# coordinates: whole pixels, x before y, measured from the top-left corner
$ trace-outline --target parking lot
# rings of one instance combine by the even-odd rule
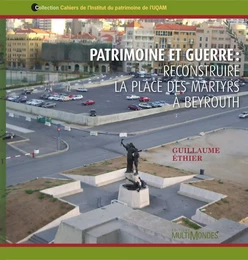
[[[96,109],[98,115],[104,115],[128,112],[128,106],[134,104],[138,105],[140,100],[127,100],[125,96],[134,95],[149,97],[153,101],[158,101],[162,100],[169,104],[173,104],[175,99],[175,95],[171,95],[167,92],[170,90],[167,82],[154,83],[152,89],[151,83],[147,83],[142,79],[133,78],[125,81],[126,82],[113,83],[109,85],[91,88],[81,83],[76,83],[68,94],[83,94],[83,100],[62,102],[58,101],[54,101],[57,105],[55,109],[62,111],[78,114],[84,113],[88,113],[90,109]],[[178,97],[180,98],[186,96],[197,96],[202,97],[207,94],[212,94],[216,96],[225,95],[230,95],[233,93],[221,90],[217,93],[209,93],[205,91],[192,93],[190,91],[193,80],[185,79],[187,91]],[[45,88],[41,88],[34,93],[28,96],[28,99],[40,99],[40,96],[45,93]],[[53,87],[53,91],[57,93],[65,93],[65,88],[63,84],[59,84]],[[87,100],[94,100],[96,104],[88,106],[83,106],[82,103]],[[76,91],[76,88],[84,87],[86,86],[89,91],[80,93]],[[246,83],[245,85],[241,86],[239,92],[246,91],[248,90],[248,84]]]

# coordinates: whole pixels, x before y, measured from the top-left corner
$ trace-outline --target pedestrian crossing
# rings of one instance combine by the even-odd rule
[[[12,130],[23,133],[27,134],[25,133],[30,133],[34,132],[34,131],[21,127],[10,124],[6,124],[6,128]]]

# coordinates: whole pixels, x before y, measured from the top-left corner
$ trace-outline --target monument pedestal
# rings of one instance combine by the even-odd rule
[[[149,190],[149,189],[147,186],[145,189],[141,189],[138,193],[136,190],[129,190],[124,187],[122,186],[124,185],[120,185],[119,189],[118,200],[127,204],[129,207],[134,208],[143,208],[149,205],[150,205]]]

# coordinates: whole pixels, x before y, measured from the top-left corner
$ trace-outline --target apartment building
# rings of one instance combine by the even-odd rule
[[[57,34],[61,34],[61,36],[64,32],[66,24],[66,20],[64,19],[33,19],[33,28],[41,29],[43,30],[50,31]]]
[[[201,49],[207,48],[208,49],[212,48],[217,49],[233,49],[235,55],[232,64],[239,66],[240,70],[240,76],[244,75],[244,62],[245,58],[238,46],[235,39],[231,38],[227,31],[226,25],[220,24],[210,25],[206,23],[202,23],[196,30],[196,48]],[[247,31],[246,29],[246,25],[242,24],[231,24],[234,33],[235,32],[239,40],[245,43],[246,41],[246,35]],[[217,62],[213,62],[199,61],[198,64],[208,65],[225,66],[230,65],[230,62],[225,62],[221,61]],[[246,68],[248,72],[248,65],[247,63]],[[248,63],[248,58],[247,61]]]
[[[154,47],[158,49],[164,49],[165,53],[165,60],[162,62],[154,62],[154,71],[157,73],[163,73],[164,65],[185,65],[190,63],[186,59],[185,54],[188,49],[195,48],[196,36],[196,26],[192,26],[177,24],[156,24],[154,31]],[[181,49],[181,54],[180,61],[173,61],[169,60],[169,56],[168,53],[171,48],[177,49]]]
[[[126,25],[125,33],[123,34],[121,48],[132,49],[145,49],[154,48],[154,23],[150,23],[134,21]],[[140,71],[144,70],[153,71],[153,61],[144,61],[140,62],[134,61],[124,61],[123,64],[123,71],[126,72],[136,71]]]
[[[6,43],[6,52],[7,68],[33,69],[37,68],[41,66],[41,60],[42,43],[45,37],[50,35],[49,33],[42,30],[29,29],[27,30],[17,30],[15,33],[12,29],[7,32]]]

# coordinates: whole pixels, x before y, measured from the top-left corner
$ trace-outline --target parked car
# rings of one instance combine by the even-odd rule
[[[140,97],[139,100],[141,102],[149,102],[150,100],[150,98],[148,97]]]
[[[157,108],[160,107],[160,103],[155,101],[156,102],[151,102],[147,103],[153,108]]]
[[[45,102],[45,103],[41,105],[41,107],[46,108],[55,108],[56,107],[56,103],[50,102]]]
[[[96,102],[92,100],[88,100],[84,102],[81,104],[86,106],[89,105],[94,105],[95,103]]]
[[[27,101],[28,100],[27,96],[21,96],[15,100],[14,101],[18,103],[23,103]]]
[[[51,95],[52,94],[44,93],[46,94],[43,94],[39,97],[43,99],[48,99]]]
[[[43,100],[33,99],[28,101],[27,100],[26,104],[36,106],[40,106],[45,102]]]
[[[61,96],[59,95],[53,95],[49,97],[48,96],[48,100],[50,100],[59,101],[59,100]]]
[[[13,139],[15,136],[15,134],[10,132],[6,132],[4,136],[3,135],[2,140],[11,139]]]
[[[29,94],[33,94],[31,93],[35,90],[32,88],[30,89],[24,89],[22,93],[24,95]]]
[[[239,115],[239,118],[248,118],[248,112],[243,112],[243,113]]]
[[[91,109],[89,112],[89,115],[93,117],[94,116],[96,116],[96,110],[95,109]]]
[[[129,95],[131,96],[127,96],[126,99],[129,100],[137,100],[141,97],[140,96],[134,95]]]
[[[18,96],[10,96],[6,99],[9,101],[14,101],[18,99],[20,97]]]
[[[72,99],[68,96],[60,96],[59,101],[66,102],[67,101],[71,101]]]
[[[84,99],[83,98],[83,95],[72,95],[72,97],[71,97],[73,101],[80,100]]]
[[[138,105],[132,104],[134,105],[130,105],[129,104],[128,109],[138,111],[136,110],[141,110],[141,106],[140,108]]]
[[[89,90],[85,88],[77,88],[77,90],[75,91],[80,92],[87,92]]]
[[[147,109],[149,109],[153,107],[149,104],[144,102],[145,103],[141,103],[140,102],[139,107]]]

